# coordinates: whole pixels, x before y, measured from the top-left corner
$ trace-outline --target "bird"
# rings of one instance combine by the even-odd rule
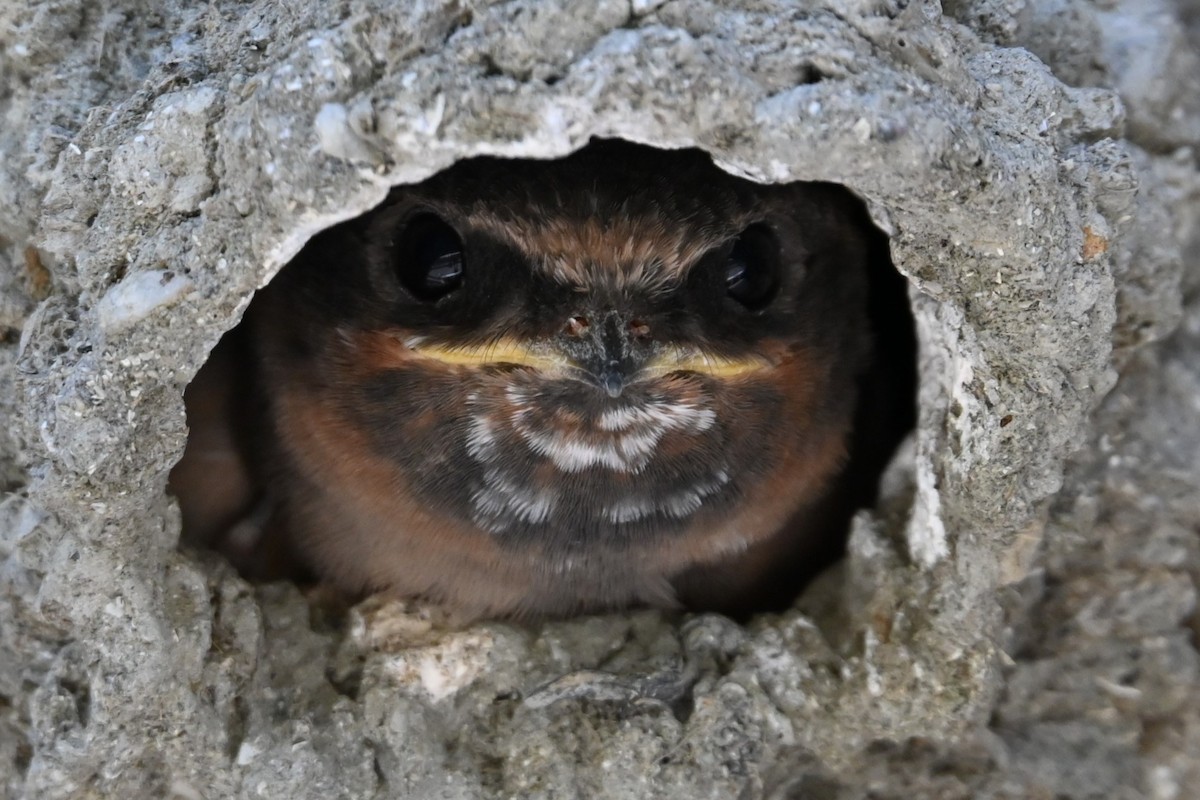
[[[354,596],[380,592],[440,605],[466,618],[552,618],[638,606],[744,613],[786,606],[803,580],[837,557],[852,511],[871,501],[878,473],[913,417],[911,319],[905,315],[903,281],[889,262],[887,238],[873,225],[862,200],[841,185],[816,182],[765,184],[730,174],[699,149],[666,150],[615,140],[595,140],[565,158],[541,160],[480,156],[459,162],[419,183],[395,187],[379,207],[315,235],[255,298],[226,350],[243,367],[211,367],[213,375],[240,374],[248,385],[223,392],[225,436],[192,432],[197,443],[218,439],[237,452],[246,478],[223,504],[178,479],[185,530],[230,525],[194,509],[255,503],[268,510],[270,538],[320,581]],[[196,400],[188,415],[198,423],[212,404]],[[214,396],[197,378],[196,398]]]

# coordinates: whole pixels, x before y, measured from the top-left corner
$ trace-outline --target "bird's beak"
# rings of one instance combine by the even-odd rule
[[[404,343],[413,353],[448,365],[473,367],[510,365],[559,374],[584,372],[610,397],[619,397],[630,383],[676,373],[693,373],[721,379],[736,378],[770,368],[774,363],[764,356],[754,355],[732,358],[713,354],[692,346],[655,344],[641,345],[632,341],[619,322],[609,319],[600,332],[564,346],[506,338],[478,345],[448,345],[425,341],[422,336],[409,338]]]
[[[730,358],[706,352],[696,347],[666,344],[635,333],[642,325],[632,322],[617,312],[610,312],[584,335],[576,335],[563,348],[589,377],[612,398],[619,397],[628,384],[674,373],[690,373],[725,379],[735,378],[770,367],[772,363],[766,358],[758,355]]]
[[[629,324],[622,314],[609,310],[584,335],[576,337],[564,346],[576,362],[608,396],[614,398],[620,396],[631,378],[638,370],[644,360],[643,347],[639,346],[629,332]]]

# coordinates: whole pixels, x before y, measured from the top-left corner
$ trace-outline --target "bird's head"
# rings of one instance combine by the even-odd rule
[[[861,203],[840,187],[820,184],[762,185],[730,176],[697,151],[663,152],[621,143],[599,143],[558,162],[477,159],[459,164],[421,184],[395,189],[386,204],[323,242],[319,236],[273,289],[297,318],[277,379],[366,434],[374,458],[394,471],[395,481],[436,510],[508,546],[533,546],[567,559],[590,548],[668,547],[685,531],[714,552],[744,547],[755,530],[777,524],[823,485],[840,464],[855,399],[855,381],[869,359],[865,268],[872,232]]]

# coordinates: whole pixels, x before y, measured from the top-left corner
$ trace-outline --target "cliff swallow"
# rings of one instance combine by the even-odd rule
[[[841,186],[813,183],[762,185],[731,176],[698,151],[664,151],[610,140],[552,162],[479,158],[459,163],[420,184],[395,188],[381,207],[317,235],[253,302],[244,327],[252,356],[254,473],[278,526],[316,575],[349,592],[387,591],[444,605],[466,616],[555,616],[639,604],[737,611],[785,603],[805,576],[835,556],[852,510],[869,500],[875,475],[912,417],[911,368],[881,363],[881,353],[911,344],[911,322],[889,323],[900,343],[881,341],[878,305],[903,300],[902,281],[888,263],[886,239],[871,223],[861,202]]]

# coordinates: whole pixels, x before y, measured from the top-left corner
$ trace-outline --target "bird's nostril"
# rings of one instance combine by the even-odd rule
[[[577,337],[586,332],[589,326],[589,321],[585,316],[577,315],[569,318],[564,326],[564,330],[568,335]]]
[[[630,333],[636,338],[645,338],[649,336],[650,330],[650,325],[639,319],[635,319],[629,322]]]

